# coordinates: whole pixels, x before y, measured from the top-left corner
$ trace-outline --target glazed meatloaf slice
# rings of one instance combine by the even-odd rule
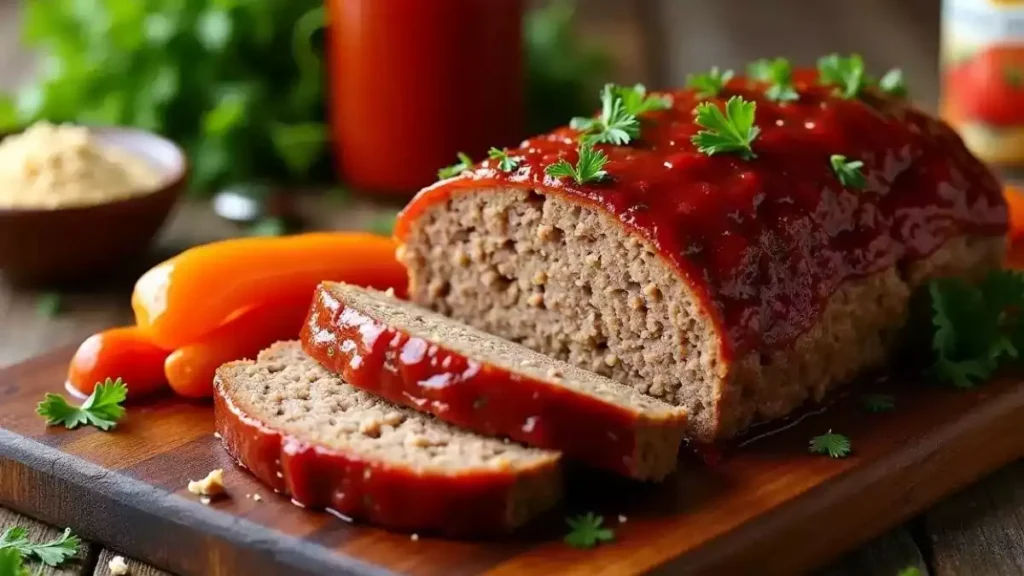
[[[660,480],[674,471],[686,424],[685,411],[645,395],[628,386],[478,330],[379,291],[327,281],[318,288],[300,338],[305,352],[353,385],[467,429],[490,435],[506,436],[529,445],[559,450],[569,457],[637,479]]]
[[[701,442],[732,437],[754,421],[779,418],[868,368],[885,362],[907,317],[910,293],[934,276],[977,277],[1001,263],[1008,214],[998,181],[946,125],[898,100],[866,87],[858,98],[842,98],[812,70],[794,73],[795,101],[780,103],[766,98],[767,84],[740,76],[728,82],[717,97],[701,98],[688,89],[658,95],[672,100],[669,108],[642,115],[639,138],[628,145],[595,147],[608,158],[602,178],[551,177],[545,169],[562,158],[574,166],[579,157],[577,129],[565,128],[528,140],[507,153],[516,166],[508,171],[491,159],[421,191],[400,215],[396,228],[399,256],[410,272],[410,299],[476,327],[626,383],[647,394],[687,409],[690,435]],[[697,150],[695,107],[702,102],[722,108],[733,97],[756,105],[750,154]]]
[[[394,529],[437,532],[462,536],[478,536],[518,527],[556,503],[561,496],[559,454],[475,435],[361,391],[326,371],[303,353],[298,342],[283,342],[261,352],[257,360],[232,362],[219,368],[215,382],[215,425],[229,454],[277,492],[288,494],[302,506],[330,509],[351,518]]]

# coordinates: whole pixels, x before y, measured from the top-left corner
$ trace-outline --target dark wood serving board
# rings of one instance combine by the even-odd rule
[[[304,510],[267,490],[231,461],[214,437],[211,406],[169,398],[132,407],[116,431],[48,429],[33,410],[45,392],[60,392],[70,351],[65,350],[0,371],[0,504],[56,524],[67,524],[83,536],[164,568],[186,574],[470,574],[627,574],[651,571],[668,574],[792,573],[814,567],[898,523],[947,494],[1024,454],[1024,383],[1006,378],[965,393],[922,383],[878,383],[897,398],[895,412],[871,415],[858,408],[854,396],[725,454],[720,464],[708,467],[692,456],[683,456],[683,471],[662,485],[642,485],[583,470],[570,470],[568,512],[597,511],[616,529],[616,542],[590,550],[575,550],[561,543],[561,512],[515,538],[486,542],[461,542],[397,534],[345,522],[328,514]],[[855,454],[839,461],[807,453],[807,439],[831,428],[852,438]],[[221,466],[230,496],[205,506],[185,490],[188,481]],[[259,503],[245,496],[260,493]]]

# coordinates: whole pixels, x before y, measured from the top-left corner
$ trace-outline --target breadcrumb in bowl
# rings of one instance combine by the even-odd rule
[[[19,285],[47,285],[98,277],[128,263],[144,254],[172,209],[185,183],[188,172],[188,162],[182,150],[172,142],[158,135],[135,129],[119,127],[89,128],[90,137],[104,147],[145,162],[153,173],[146,191],[114,194],[106,202],[97,197],[90,203],[72,202],[64,208],[59,203],[44,207],[0,207],[0,271],[8,282]],[[0,134],[0,140],[14,134]]]

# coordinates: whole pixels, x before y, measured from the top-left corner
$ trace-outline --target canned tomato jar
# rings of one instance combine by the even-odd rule
[[[968,147],[978,156],[989,163],[1006,167],[1024,167],[1024,0],[943,0],[941,62],[941,114],[960,133]]]

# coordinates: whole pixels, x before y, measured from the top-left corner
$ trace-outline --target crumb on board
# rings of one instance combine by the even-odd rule
[[[624,515],[620,515],[622,514],[618,515],[618,520],[620,524],[622,523],[626,523],[627,521],[627,517]]]
[[[199,499],[200,503],[204,505],[209,505],[211,502],[211,498],[208,496],[201,496]]]
[[[257,493],[252,496],[253,501],[258,502],[262,501],[262,498],[260,494]]]
[[[219,495],[224,493],[225,489],[223,481],[223,469],[214,469],[208,473],[206,477],[201,480],[188,482],[188,491],[193,494],[207,497]]]
[[[124,557],[117,555],[112,558],[108,563],[108,568],[112,576],[126,576],[129,572],[129,568]]]

